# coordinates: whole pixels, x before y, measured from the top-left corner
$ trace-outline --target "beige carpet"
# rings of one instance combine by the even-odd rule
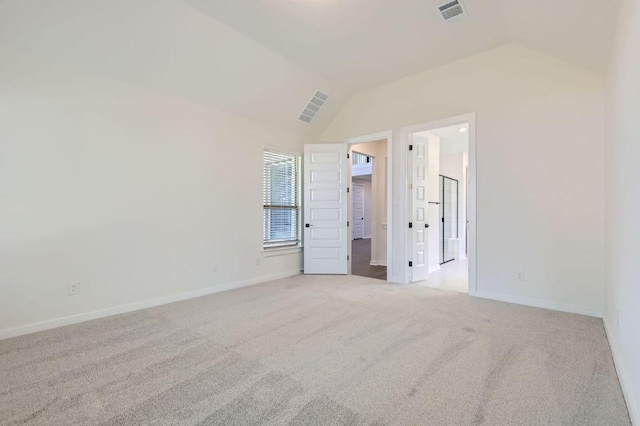
[[[465,295],[417,286],[404,287],[361,277],[297,277],[7,340],[0,342],[0,424],[62,425],[87,424],[330,425],[396,424],[401,425],[630,425],[601,320],[592,318],[472,298]]]

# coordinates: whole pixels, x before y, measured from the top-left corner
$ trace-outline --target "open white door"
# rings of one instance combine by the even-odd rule
[[[363,239],[365,235],[364,225],[365,207],[365,199],[364,201],[365,194],[363,185],[354,183],[352,186],[352,219],[351,223],[352,231],[352,239]]]
[[[417,136],[411,136],[410,145],[409,157],[411,185],[410,187],[411,213],[410,231],[411,237],[411,256],[410,260],[411,270],[411,281],[414,282],[425,280],[428,274],[428,257],[427,253],[428,241],[427,236],[429,225],[427,222],[428,218],[428,187],[428,139]]]
[[[349,162],[347,157],[348,149],[346,144],[309,144],[305,146],[304,157],[304,274],[347,274],[348,262],[347,255],[348,251],[347,246],[349,237],[347,224],[348,218],[348,172]]]

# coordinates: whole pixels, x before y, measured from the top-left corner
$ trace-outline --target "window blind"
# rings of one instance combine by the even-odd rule
[[[285,247],[298,245],[300,241],[300,204],[299,157],[294,154],[280,152],[265,148],[263,152],[263,219],[264,223],[263,234],[263,248]]]

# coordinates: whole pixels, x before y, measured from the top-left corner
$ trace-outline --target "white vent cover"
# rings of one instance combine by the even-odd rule
[[[327,101],[329,98],[329,96],[323,92],[317,91],[305,108],[299,117],[299,120],[309,123],[313,120],[316,115],[321,108]]]
[[[460,0],[455,0],[451,1],[444,3],[437,7],[438,10],[442,18],[447,22],[456,22],[465,19],[467,16],[466,10]]]

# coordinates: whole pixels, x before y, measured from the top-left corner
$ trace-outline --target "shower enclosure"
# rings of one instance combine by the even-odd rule
[[[441,220],[440,233],[440,265],[455,260],[456,252],[456,244],[459,244],[459,211],[458,207],[459,199],[459,182],[455,179],[440,175],[440,216]]]

